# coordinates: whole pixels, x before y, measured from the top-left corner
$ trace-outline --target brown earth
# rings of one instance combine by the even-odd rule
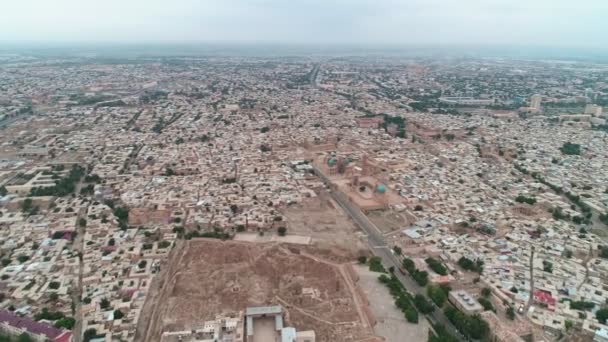
[[[149,328],[143,341],[159,341],[163,331],[186,330],[198,325],[205,320],[214,319],[218,314],[242,311],[248,306],[279,304],[283,306],[286,324],[301,330],[315,330],[318,341],[354,341],[373,337],[371,326],[373,318],[368,315],[367,301],[351,279],[348,262],[354,260],[354,255],[346,250],[331,251],[309,246],[299,246],[273,243],[259,244],[208,239],[194,239],[186,242],[182,253],[175,253],[175,259],[170,262],[173,271],[166,275],[159,295],[154,296],[155,302],[151,309]],[[312,289],[315,295],[303,294],[305,288]]]
[[[321,248],[332,248],[337,247],[348,250],[355,255],[364,254],[367,248],[361,241],[362,232],[358,228],[353,222],[331,198],[325,190],[319,190],[317,197],[307,199],[300,203],[289,206],[282,210],[287,226],[289,234],[308,236],[312,237],[312,244]]]

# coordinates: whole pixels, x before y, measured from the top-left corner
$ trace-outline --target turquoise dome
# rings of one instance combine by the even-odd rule
[[[336,164],[336,160],[333,158],[332,158],[328,160],[327,164],[331,167],[332,167]]]
[[[385,186],[383,184],[379,184],[376,188],[376,192],[381,193],[379,194],[384,194],[386,190]]]

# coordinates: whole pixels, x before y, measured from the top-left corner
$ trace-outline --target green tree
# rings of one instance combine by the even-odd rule
[[[426,286],[428,282],[428,273],[429,272],[416,270],[417,271],[412,274],[411,274],[416,283],[421,286]]]
[[[476,340],[480,340],[487,336],[489,331],[489,327],[488,323],[483,320],[478,314],[471,316],[465,314],[450,306],[448,306],[444,309],[444,313],[448,319],[465,337],[471,338]]]
[[[596,311],[596,317],[600,323],[605,324],[606,324],[606,320],[608,319],[608,308],[603,308]]]
[[[565,142],[560,149],[561,152],[566,155],[580,155],[581,153],[581,146],[578,144],[571,143],[569,142]]]
[[[600,214],[599,217],[600,220],[603,224],[608,225],[608,213],[602,213],[604,214]]]
[[[124,317],[124,315],[121,310],[115,309],[117,310],[114,310],[113,314],[114,320],[116,320],[120,319]]]
[[[282,226],[277,229],[277,231],[279,236],[285,236],[287,231],[286,227]]]
[[[90,328],[85,331],[83,335],[83,342],[89,342],[89,341],[97,336],[97,332],[96,329],[92,328]]]
[[[436,305],[441,308],[447,300],[448,294],[449,291],[445,288],[433,285],[429,285],[427,288],[427,294]]]
[[[25,263],[28,259],[29,261],[29,256],[22,254],[18,256],[17,259],[20,263]]]
[[[55,322],[54,326],[57,328],[62,328],[70,330],[74,327],[76,321],[74,318],[70,317],[64,317]]]
[[[601,258],[608,259],[608,246],[604,246],[605,245],[601,246],[597,246],[599,247],[599,255]]]
[[[434,311],[434,307],[432,303],[427,300],[423,295],[419,294],[417,294],[414,299],[414,303],[419,312],[426,314],[430,313]]]
[[[553,271],[553,264],[551,262],[544,260],[543,261],[543,271],[545,272],[552,273]]]
[[[409,308],[405,310],[404,314],[407,321],[411,323],[418,323],[418,314],[416,310],[412,308]]]
[[[127,209],[123,207],[116,207],[113,212],[116,218],[120,221],[126,221],[128,218],[128,213],[129,213],[128,209]]]
[[[0,186],[0,197],[6,196],[8,193],[8,191],[5,186]]]
[[[595,303],[591,302],[583,301],[570,301],[570,309],[576,310],[580,310],[582,311],[587,310],[591,310],[595,307]]]
[[[529,197],[522,194],[521,194],[517,196],[515,200],[519,203],[526,203],[532,205],[536,203],[537,201],[535,197]]]
[[[438,323],[438,324],[433,325],[433,327],[436,333],[436,335],[431,332],[433,331],[429,331],[429,337],[428,342],[459,342],[459,339],[449,334],[445,328],[442,324]]]
[[[478,299],[478,302],[481,304],[485,311],[495,311],[495,309],[491,301],[484,297],[482,297]]]
[[[369,269],[374,272],[386,273],[386,270],[382,264],[382,260],[380,257],[374,256],[369,259]]]
[[[459,266],[466,270],[473,271],[478,273],[481,274],[483,270],[483,261],[479,260],[473,261],[463,256],[458,261]]]
[[[490,288],[486,287],[481,290],[481,293],[483,297],[488,297],[490,296],[492,292]]]
[[[447,275],[447,269],[442,263],[435,259],[431,257],[430,257],[425,260],[425,261],[434,272],[441,275]]]
[[[107,298],[103,298],[100,302],[100,308],[104,310],[109,308],[111,303],[110,302]]]
[[[515,311],[513,307],[509,306],[506,311],[507,318],[508,317],[510,320],[514,320],[515,318]]]
[[[358,259],[358,263],[361,264],[366,264],[367,260],[367,257],[365,256],[359,256]],[[10,259],[9,262],[10,264]]]
[[[26,198],[21,204],[22,213],[23,212],[28,212],[32,210],[33,206],[33,202],[31,198]]]
[[[30,335],[26,333],[21,333],[17,338],[17,342],[34,342],[34,340]]]

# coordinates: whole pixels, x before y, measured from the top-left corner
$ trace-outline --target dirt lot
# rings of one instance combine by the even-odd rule
[[[318,197],[307,199],[303,202],[295,205],[290,206],[282,212],[286,219],[288,230],[288,234],[293,234],[305,236],[310,236],[313,244],[322,248],[341,247],[356,253],[368,250],[361,242],[360,238],[363,234],[352,221],[338,206],[324,190],[319,192]]]
[[[395,211],[391,210],[373,210],[375,211],[370,211],[367,215],[370,220],[384,233],[388,233],[408,227],[410,223],[403,215]]]
[[[377,323],[374,328],[376,334],[383,337],[389,342],[412,341],[425,341],[428,339],[429,325],[426,319],[420,319],[419,324],[413,324],[406,321],[403,314],[394,304],[394,300],[385,286],[378,281],[378,273],[370,271],[365,267],[360,266],[356,266],[356,271],[360,278],[358,283],[369,300],[371,310],[376,319]]]
[[[347,251],[321,250],[317,247],[271,243],[253,243],[207,239],[194,239],[187,242],[181,254],[176,254],[178,267],[167,278],[153,308],[151,323],[144,341],[159,341],[162,331],[192,329],[205,320],[211,319],[222,313],[228,313],[243,310],[248,306],[278,304],[283,305],[286,324],[301,330],[315,329],[318,341],[356,341],[374,336],[371,327],[373,319],[369,315],[365,300],[355,285],[349,269],[353,256]]]

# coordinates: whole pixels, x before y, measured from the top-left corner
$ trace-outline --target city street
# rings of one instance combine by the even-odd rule
[[[353,220],[366,234],[371,251],[377,256],[381,258],[385,268],[393,267],[398,270],[401,266],[401,259],[394,255],[390,248],[386,243],[383,236],[378,229],[367,217],[363,212],[350,203],[346,197],[341,192],[331,189],[330,192],[332,197]],[[440,309],[436,309],[433,313],[426,315],[432,324],[441,323],[449,333],[462,340],[462,336],[449,321]],[[425,288],[418,285],[408,276],[403,275],[399,272],[394,272],[395,275],[412,295],[420,294],[426,297],[426,292]],[[324,182],[329,188],[330,180],[315,167],[315,172]]]

